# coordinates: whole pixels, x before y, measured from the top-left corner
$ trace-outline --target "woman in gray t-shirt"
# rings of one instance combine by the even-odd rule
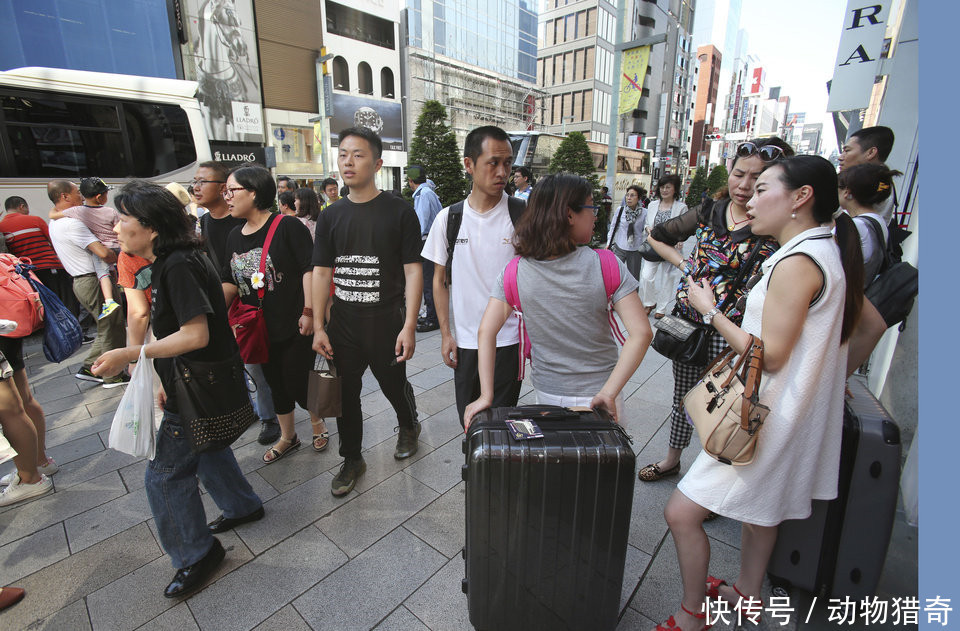
[[[609,322],[606,290],[598,252],[582,246],[590,241],[596,217],[591,185],[583,178],[569,173],[545,176],[534,188],[514,237],[514,247],[520,258],[517,266],[516,285],[532,350],[532,380],[540,404],[602,407],[619,420],[621,416],[620,391],[639,365],[652,339],[652,332],[637,293],[638,283],[621,261],[617,261],[620,281],[610,300],[627,330],[627,339],[619,355]],[[513,312],[504,292],[504,276],[502,272],[480,323],[478,338],[481,396],[467,407],[464,420],[467,428],[474,414],[490,406],[492,399],[496,334]]]

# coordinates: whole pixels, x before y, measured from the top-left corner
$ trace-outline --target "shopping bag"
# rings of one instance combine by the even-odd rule
[[[0,463],[6,462],[16,456],[17,452],[12,447],[2,433],[0,435]]]
[[[146,358],[142,348],[140,356],[130,381],[115,413],[109,434],[108,447],[138,457],[147,457],[151,460],[155,457],[156,437],[154,425],[153,361]]]
[[[318,354],[314,369],[309,373],[308,382],[308,410],[317,416],[323,418],[332,418],[341,416],[341,380],[333,363],[326,360]],[[328,366],[325,370],[321,367],[323,362],[327,362]]]

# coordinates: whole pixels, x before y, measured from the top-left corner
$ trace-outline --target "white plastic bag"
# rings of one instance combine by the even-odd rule
[[[108,447],[138,457],[148,457],[151,461],[155,455],[156,439],[154,425],[153,367],[152,360],[146,358],[142,349],[139,360],[124,394],[115,413],[109,436]]]
[[[0,463],[6,462],[16,456],[17,452],[12,447],[2,433],[0,433]]]

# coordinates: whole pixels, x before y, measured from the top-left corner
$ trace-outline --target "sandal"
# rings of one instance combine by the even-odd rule
[[[263,462],[268,464],[275,462],[283,457],[289,452],[301,446],[301,442],[295,434],[292,439],[280,438],[278,442],[278,446],[282,443],[288,443],[287,447],[281,451],[276,446],[267,450],[262,457]]]
[[[655,631],[681,631],[681,629],[676,622],[674,617],[671,615],[664,623],[658,624]],[[680,608],[686,613],[698,619],[706,619],[706,613],[694,613],[689,610],[681,603]],[[705,624],[702,628],[702,631],[707,631],[713,626]]]
[[[675,466],[662,471],[657,463],[650,464],[640,469],[638,476],[639,480],[646,482],[658,481],[659,480],[666,477],[678,475],[680,472],[680,463],[678,462]]]
[[[323,424],[325,430],[326,430],[325,422],[322,419],[319,423],[315,424],[311,421],[314,433],[312,436],[312,446],[315,452],[321,452],[325,450],[329,443],[329,432],[327,431],[316,433],[316,428],[319,424]]]
[[[746,596],[739,590],[735,584],[730,584],[723,580],[712,576],[708,576],[706,584],[706,596],[711,599],[720,601],[721,597],[719,591],[720,586],[730,586],[742,600],[749,602],[752,597]],[[753,602],[759,602],[759,608],[763,608],[762,600],[753,597]]]

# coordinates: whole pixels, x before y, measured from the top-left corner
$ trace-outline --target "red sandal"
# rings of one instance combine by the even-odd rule
[[[676,623],[675,618],[671,615],[664,623],[658,624],[655,631],[681,631],[680,627]],[[706,613],[694,613],[689,610],[681,603],[680,608],[686,613],[698,619],[706,619]],[[704,625],[701,631],[708,631],[713,625]]]
[[[747,596],[742,593],[735,584],[730,584],[723,580],[712,576],[708,576],[706,584],[706,596],[711,599],[716,600],[720,600],[719,587],[730,585],[732,588],[743,601],[750,602],[752,597]],[[759,609],[763,608],[762,600],[754,597],[753,601],[759,603]]]

